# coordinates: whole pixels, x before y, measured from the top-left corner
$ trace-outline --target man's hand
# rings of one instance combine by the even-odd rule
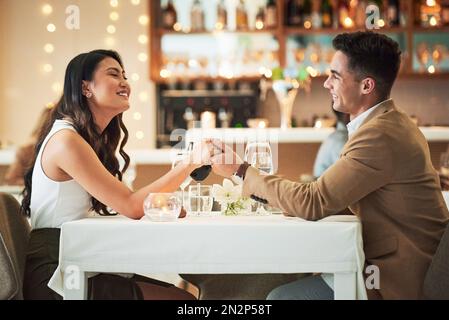
[[[216,174],[228,178],[232,176],[238,169],[243,162],[241,158],[233,151],[233,149],[228,146],[224,143],[218,140],[212,140],[211,142],[216,149],[221,149],[223,153],[217,154],[210,158],[211,164],[212,162],[213,172]]]

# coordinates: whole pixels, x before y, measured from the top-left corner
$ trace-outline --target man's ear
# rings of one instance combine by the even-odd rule
[[[374,90],[376,86],[376,83],[374,79],[369,77],[364,79],[363,79],[361,83],[361,92],[366,95],[371,94]]]

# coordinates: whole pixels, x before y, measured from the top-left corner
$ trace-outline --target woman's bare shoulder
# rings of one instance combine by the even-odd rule
[[[72,154],[80,150],[86,149],[91,149],[90,145],[75,131],[69,128],[65,129],[61,129],[50,137],[47,143],[46,150],[50,149],[52,154],[56,153],[61,155]]]

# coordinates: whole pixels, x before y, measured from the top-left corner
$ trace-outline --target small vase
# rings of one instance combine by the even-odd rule
[[[287,129],[292,127],[292,111],[295,100],[298,92],[298,88],[291,81],[283,80],[275,80],[273,83],[273,90],[276,96],[279,103],[281,122],[281,129]]]
[[[224,215],[229,216],[233,216],[246,214],[250,214],[251,212],[251,202],[246,200],[247,199],[240,199],[237,201],[221,205],[221,211]]]

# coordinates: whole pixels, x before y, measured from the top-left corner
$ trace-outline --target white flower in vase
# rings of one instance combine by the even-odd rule
[[[242,197],[242,185],[234,185],[232,181],[228,179],[224,179],[222,185],[214,184],[212,187],[212,193],[215,201],[219,202],[222,208],[222,212],[226,215],[237,215],[246,211],[250,210],[251,206],[251,202],[249,198]]]

